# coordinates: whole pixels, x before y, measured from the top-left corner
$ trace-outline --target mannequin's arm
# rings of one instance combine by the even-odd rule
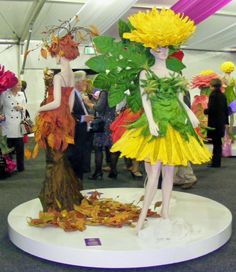
[[[42,106],[39,108],[39,112],[44,111],[48,111],[53,110],[59,107],[61,103],[61,81],[60,83],[61,77],[60,79],[59,75],[55,75],[53,83],[53,94],[54,100],[51,102],[47,104]]]
[[[151,134],[155,136],[157,136],[159,135],[158,130],[159,132],[159,129],[157,125],[154,120],[152,110],[151,103],[144,91],[144,90],[141,86],[141,81],[140,84],[140,89],[142,100],[143,107],[149,124],[149,129]],[[145,71],[142,71],[140,74],[140,80],[145,79]]]
[[[183,94],[181,93],[179,93],[179,100],[183,106],[187,113],[191,123],[192,123],[192,125],[194,128],[198,127],[200,123],[196,116],[195,115],[192,111],[184,102],[183,98]]]

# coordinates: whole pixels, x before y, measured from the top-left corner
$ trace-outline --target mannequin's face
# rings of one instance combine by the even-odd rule
[[[161,60],[165,60],[168,56],[168,48],[163,47],[159,47],[161,48],[157,48],[154,52],[154,50],[151,50],[152,54],[156,56],[157,58]]]
[[[17,84],[12,88],[12,91],[16,92],[21,91],[22,85],[21,86],[21,81],[19,80]]]

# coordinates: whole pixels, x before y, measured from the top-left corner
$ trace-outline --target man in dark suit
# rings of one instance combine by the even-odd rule
[[[221,140],[224,135],[226,127],[229,123],[228,122],[228,110],[227,101],[225,95],[221,91],[222,83],[220,79],[213,79],[210,84],[210,87],[212,91],[209,97],[208,107],[205,111],[205,114],[208,114],[208,126],[213,129],[208,130],[208,138],[212,139],[213,147],[213,155],[212,160],[211,167],[221,167],[222,144],[222,140]]]
[[[86,74],[83,70],[75,73],[75,80],[74,99],[74,103],[72,111],[72,115],[74,116],[76,122],[75,131],[74,141],[74,145],[69,145],[67,152],[67,155],[72,167],[76,174],[79,179],[83,180],[83,173],[90,171],[90,158],[92,146],[92,136],[89,132],[89,123],[94,119],[93,115],[89,114],[85,104],[83,101],[82,93],[86,88],[86,84],[85,80],[86,78]]]

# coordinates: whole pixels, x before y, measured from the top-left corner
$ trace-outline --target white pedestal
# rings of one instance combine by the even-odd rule
[[[99,226],[90,226],[83,232],[73,232],[67,233],[60,229],[50,227],[46,228],[29,227],[26,220],[28,216],[34,218],[38,216],[38,212],[42,209],[38,199],[34,199],[18,206],[9,213],[8,219],[10,240],[19,248],[31,254],[41,258],[61,263],[87,267],[110,268],[126,268],[155,266],[174,263],[189,260],[204,255],[217,249],[227,242],[231,235],[232,216],[230,211],[223,205],[210,199],[195,195],[179,192],[173,192],[171,206],[171,219],[181,218],[188,226],[192,226],[195,231],[189,233],[182,237],[172,240],[161,239],[155,243],[151,243],[140,238],[136,235],[134,229],[130,227],[116,228],[111,228]],[[112,197],[126,203],[138,201],[145,190],[138,188],[112,188],[110,189],[99,189],[98,191],[103,193],[102,197]],[[86,246],[85,241],[86,238],[99,238],[101,242],[101,246]],[[160,219],[148,219],[147,229]],[[159,190],[155,201],[160,197],[160,192]]]

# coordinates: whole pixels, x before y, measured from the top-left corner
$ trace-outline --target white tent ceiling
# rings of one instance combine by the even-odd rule
[[[121,17],[127,20],[127,16],[140,10],[144,10],[153,6],[160,7],[170,7],[178,0],[140,0],[136,1],[120,0],[113,1],[97,0],[23,0],[19,1],[11,0],[4,1],[0,0],[0,41],[5,43],[10,42],[25,41],[28,37],[28,32],[31,27],[30,23],[32,23],[32,31],[31,40],[41,40],[42,36],[42,31],[45,30],[45,26],[58,24],[58,20],[64,20],[74,17],[79,11],[79,16],[86,22],[97,25],[106,34],[117,36],[117,30],[116,21]],[[232,2],[226,6],[219,12],[198,25],[197,31],[189,41],[186,47],[190,49],[205,50],[214,50],[218,51],[223,50],[227,51],[229,50],[236,51],[236,0],[232,0]],[[97,3],[104,6],[98,9]],[[107,6],[112,4],[112,8]],[[86,11],[86,6],[89,7]]]

